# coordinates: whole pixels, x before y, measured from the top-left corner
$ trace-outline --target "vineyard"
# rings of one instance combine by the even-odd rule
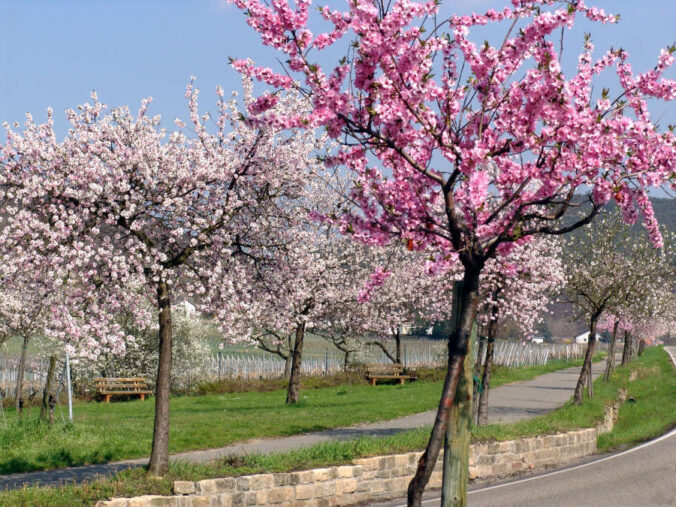
[[[279,356],[253,348],[232,347],[206,353],[193,362],[190,368],[172,373],[172,389],[178,392],[190,392],[200,383],[228,379],[261,379],[280,378],[284,375],[285,363]],[[549,359],[573,360],[584,356],[585,344],[523,344],[519,342],[498,341],[495,345],[495,364],[510,367],[546,364]],[[446,342],[424,339],[408,339],[403,341],[402,354],[403,365],[409,368],[424,367],[443,367],[446,363]],[[344,355],[325,346],[320,339],[309,341],[308,351],[301,364],[302,374],[306,376],[331,375],[344,369]],[[29,399],[39,397],[47,375],[48,358],[35,356],[27,359],[23,385],[24,396]],[[0,397],[5,398],[14,397],[19,359],[18,354],[9,353],[0,357]],[[84,366],[85,362],[79,362],[76,357],[73,361],[73,375],[76,392],[83,394],[91,388],[91,380],[103,373]],[[349,365],[356,368],[361,363],[386,363],[390,362],[380,349],[373,348],[361,352],[357,357],[360,361]],[[63,358],[59,359],[57,380],[63,376]],[[109,376],[118,376],[118,372],[104,372]]]

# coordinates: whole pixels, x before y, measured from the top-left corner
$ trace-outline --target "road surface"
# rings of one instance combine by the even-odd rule
[[[530,507],[554,506],[559,507],[609,507],[676,506],[676,429],[662,437],[624,452],[608,455],[583,464],[508,482],[472,489],[468,493],[468,507]],[[424,496],[423,505],[427,506],[440,505],[440,492],[433,492]],[[405,507],[405,501],[400,499],[392,502],[373,504],[373,507]]]
[[[468,489],[468,507],[552,506],[561,507],[611,507],[676,506],[676,428],[661,437],[623,452],[597,457],[582,464],[564,467],[556,471],[535,475],[525,478]],[[434,491],[425,495],[422,505],[431,506],[440,504],[440,492]],[[405,499],[373,504],[373,507],[405,507]],[[676,367],[676,346],[665,347]]]

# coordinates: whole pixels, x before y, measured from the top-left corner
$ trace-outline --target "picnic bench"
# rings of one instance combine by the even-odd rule
[[[107,377],[109,378],[98,378],[94,379],[97,390],[104,398],[105,402],[110,403],[110,396],[119,395],[126,395],[131,396],[138,395],[143,402],[145,396],[153,393],[149,390],[146,382],[143,377],[118,378]]]
[[[417,380],[417,375],[413,372],[407,372],[402,364],[391,363],[393,364],[366,364],[366,379],[375,387],[377,380],[398,380],[400,384],[404,384],[406,380]]]

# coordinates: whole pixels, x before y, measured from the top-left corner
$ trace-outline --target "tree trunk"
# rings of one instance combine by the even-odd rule
[[[469,448],[470,444],[472,406],[472,382],[471,359],[471,347],[476,338],[476,325],[474,325],[463,364],[463,368],[456,391],[454,402],[450,409],[449,424],[446,431],[446,437],[444,447],[444,458],[442,490],[442,505],[466,506],[466,491],[468,480]]]
[[[623,353],[621,363],[622,366],[626,365],[629,362],[631,353],[632,344],[632,340],[631,333],[625,330],[624,335],[624,342]]]
[[[587,347],[583,365],[581,371],[576,387],[574,397],[574,405],[581,405],[583,398],[583,390],[588,377],[591,377],[591,366],[595,343],[596,341],[596,325],[599,314],[593,314],[590,321],[590,329]]]
[[[479,399],[479,390],[480,380],[482,373],[483,357],[485,352],[487,341],[487,337],[483,334],[485,329],[481,328],[478,335],[478,347],[476,359],[474,367],[474,372],[473,393],[472,399],[474,400],[473,407],[473,421],[478,425]]]
[[[643,353],[645,349],[646,343],[645,339],[641,338],[639,342],[638,351],[638,356],[641,356]]]
[[[396,345],[396,361],[394,361],[398,364],[402,364],[402,358],[401,335],[401,326],[397,326],[394,336]]]
[[[487,424],[488,410],[488,397],[493,364],[494,352],[494,347],[495,337],[497,333],[498,323],[497,319],[499,312],[499,307],[495,305],[491,307],[490,319],[488,324],[487,335],[486,356],[484,361],[483,374],[481,378],[481,391],[478,402],[477,425],[483,425]],[[495,291],[491,299],[496,300],[500,291]]]
[[[47,377],[44,390],[43,392],[42,405],[40,413],[40,419],[45,420],[47,419],[50,408],[49,404],[55,370],[56,368],[57,357],[53,355],[50,357],[48,370]]]
[[[287,393],[286,404],[295,404],[299,401],[300,381],[300,371],[302,356],[302,352],[304,340],[305,323],[297,325],[295,337],[295,341],[293,351],[290,378]]]
[[[287,336],[288,351],[284,359],[285,361],[284,374],[283,378],[286,380],[289,380],[291,376],[292,356],[293,347],[293,343],[291,335]]]
[[[587,382],[586,380],[588,398],[591,399],[593,398],[593,382],[592,367],[592,363],[590,362],[588,366],[587,377]],[[593,358],[593,354],[592,352],[592,356]]]
[[[614,322],[609,349],[608,356],[606,364],[606,369],[604,375],[604,381],[608,382],[611,374],[613,370],[615,361],[615,350],[616,338],[619,325],[619,320],[615,320]]]
[[[481,385],[482,389],[479,395],[477,420],[479,425],[487,425],[488,409],[488,397],[493,364],[495,335],[497,326],[497,321],[491,321],[489,328],[489,333],[486,351],[486,357],[484,364],[483,374],[481,380]]]
[[[22,395],[26,360],[27,348],[29,338],[27,334],[26,336],[24,336],[21,352],[19,367],[17,374],[17,380],[15,394],[15,405],[18,416],[23,416],[23,399]]]
[[[290,378],[291,373],[292,357],[290,353],[284,358],[285,363],[284,368],[283,379],[285,380],[289,380]]]
[[[169,292],[166,282],[160,282],[157,288],[157,298],[159,310],[159,353],[158,370],[156,382],[154,429],[151,455],[148,470],[148,475],[161,477],[168,471],[169,455],[168,451],[169,443],[169,409],[170,383],[172,352],[172,337],[171,304]]]
[[[419,461],[417,470],[408,487],[408,505],[417,507],[421,505],[422,494],[436,464],[445,436],[449,421],[450,409],[455,400],[457,388],[463,368],[468,349],[470,337],[475,319],[478,302],[478,290],[480,269],[466,267],[462,286],[457,292],[459,296],[455,321],[449,341],[448,348],[449,357],[447,372],[435,421],[427,447]],[[466,483],[459,482],[460,490],[456,492],[459,498],[466,499]],[[471,411],[471,404],[465,408]],[[451,459],[446,454],[444,459]],[[463,464],[467,467],[468,463]]]

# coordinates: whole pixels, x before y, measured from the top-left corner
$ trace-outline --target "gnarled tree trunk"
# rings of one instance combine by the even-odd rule
[[[466,265],[462,287],[457,291],[459,296],[455,322],[449,341],[447,374],[443,385],[441,397],[434,424],[428,444],[418,463],[418,468],[408,487],[408,505],[413,506],[420,506],[423,492],[435,466],[445,437],[449,422],[450,410],[456,399],[457,388],[463,369],[469,346],[470,337],[475,320],[478,303],[478,292],[480,268]],[[466,483],[460,478],[445,477],[445,481],[452,480],[457,486],[454,496],[461,502],[466,501]],[[467,418],[471,417],[471,399],[469,404],[463,407],[468,411]],[[445,453],[444,460],[451,460],[450,456]],[[465,469],[469,463],[464,463]],[[471,388],[468,392],[471,397]]]
[[[291,370],[287,393],[286,404],[293,404],[297,403],[299,399],[300,383],[300,371],[305,329],[305,323],[297,325],[296,329],[295,340],[292,357]]]
[[[619,320],[615,320],[614,322],[609,349],[604,376],[604,381],[608,382],[611,374],[614,368],[615,358],[615,350],[616,338],[619,325]]]
[[[600,312],[592,314],[590,321],[590,329],[587,347],[583,365],[581,371],[576,387],[574,395],[574,405],[581,405],[583,398],[583,390],[588,377],[591,383],[591,369],[592,359],[594,351],[596,339],[596,328],[597,322]]]
[[[172,352],[172,336],[171,305],[169,291],[166,282],[161,281],[157,286],[157,299],[159,310],[159,359],[156,383],[154,429],[151,455],[148,468],[148,475],[161,477],[168,471],[169,455],[168,451],[169,443],[169,420],[170,414],[169,409],[170,383]]]
[[[15,407],[18,415],[23,417],[23,386],[25,371],[27,349],[27,345],[30,337],[26,334],[23,339],[19,367],[17,374],[17,378],[15,394]]]

